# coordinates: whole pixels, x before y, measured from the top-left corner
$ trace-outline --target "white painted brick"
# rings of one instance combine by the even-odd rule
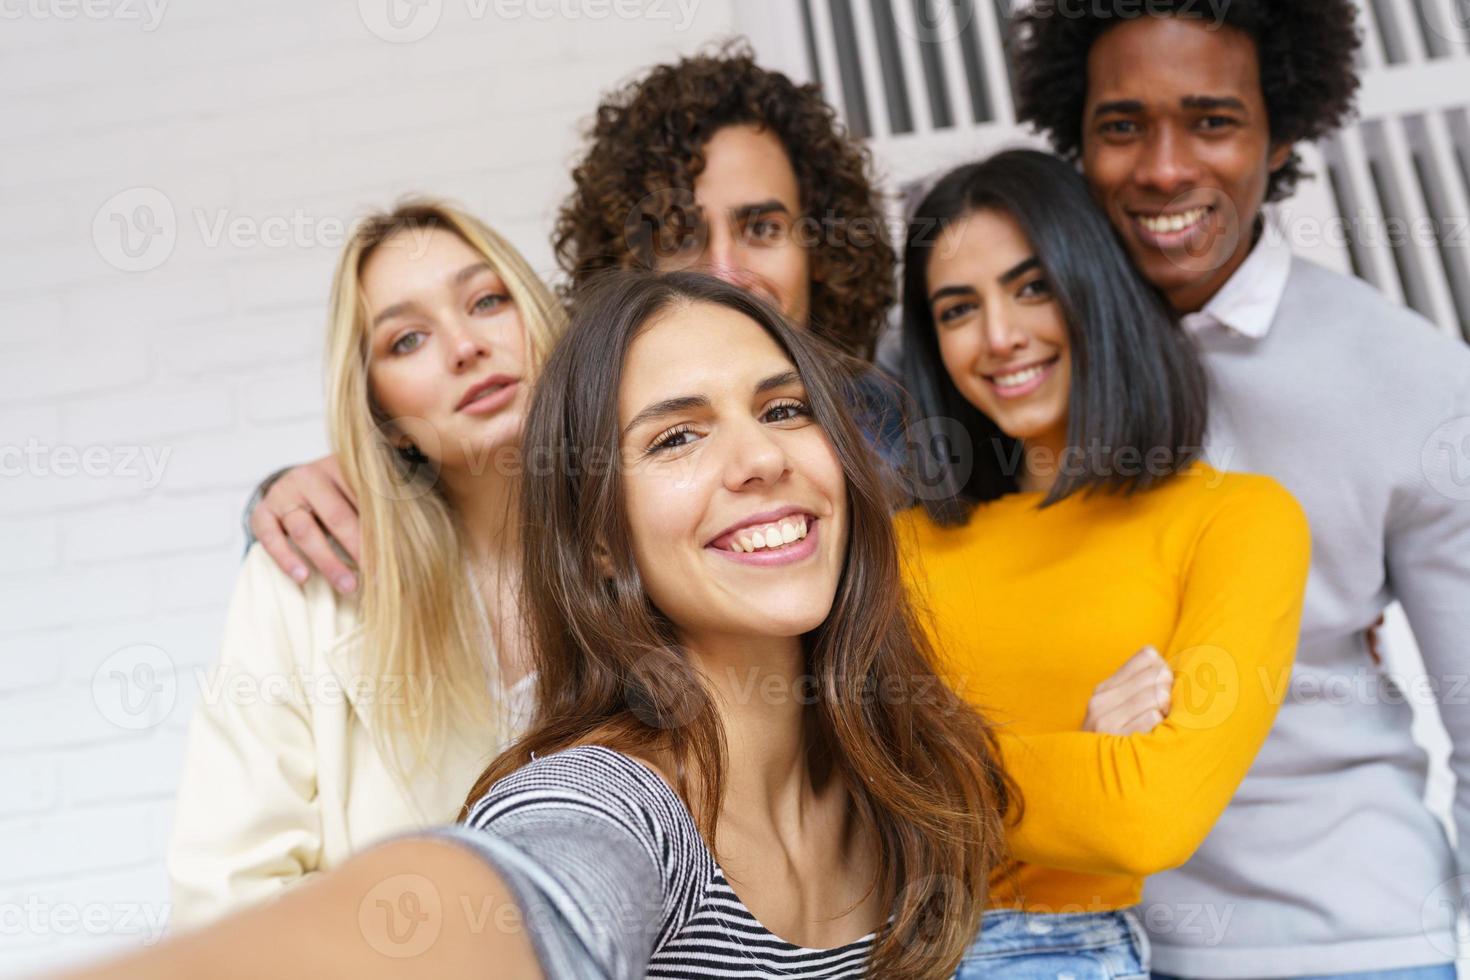
[[[165,930],[170,909],[167,873],[161,863],[153,862],[112,871],[91,873],[62,880],[16,883],[0,891],[0,904],[7,908],[8,941],[0,950],[0,975],[27,976],[44,966],[49,972],[62,965],[95,961],[102,956],[156,944]],[[104,809],[95,819],[107,819]]]
[[[130,441],[138,442],[185,434],[212,432],[231,427],[235,421],[234,398],[228,387],[219,385],[187,386],[150,386],[148,393],[134,396],[101,398],[69,404],[63,409],[65,434],[69,440],[117,444]]]
[[[93,687],[71,686],[38,694],[22,694],[8,697],[3,701],[6,724],[0,727],[0,752],[12,753],[81,746],[96,747],[134,733],[138,728],[123,727],[128,724],[141,726],[153,724],[154,703],[139,693],[126,707],[138,709],[131,714],[120,713],[125,679],[113,680],[104,676],[100,700],[94,697]],[[4,862],[0,862],[0,880],[4,879]],[[163,700],[157,700],[158,712],[162,713]],[[122,718],[123,724],[116,723],[115,718]]]
[[[152,561],[149,565],[157,580],[159,607],[165,613],[199,610],[222,610],[238,575],[243,555],[233,539],[228,546],[199,556],[181,556]],[[234,524],[239,525],[243,518],[245,498],[241,498]],[[243,541],[243,530],[238,534]]]
[[[5,786],[5,792],[0,794],[0,819],[26,814],[52,810],[57,804],[59,798],[61,755],[38,754],[21,757],[0,757],[0,785]]]
[[[231,375],[244,368],[306,360],[319,353],[324,343],[325,328],[320,317],[308,310],[293,313],[255,316],[248,315],[213,324],[208,329],[178,328],[155,332],[153,345],[159,372],[168,377],[191,377]]]
[[[302,365],[249,382],[244,387],[242,394],[243,413],[246,420],[253,423],[311,420],[322,426],[324,409],[324,378],[320,364]]]
[[[145,501],[95,511],[66,520],[63,529],[64,549],[69,562],[86,564],[219,548],[227,544],[234,533],[233,520],[239,506],[233,494],[214,494],[200,497],[173,498],[156,494]]]
[[[133,339],[116,338],[109,341],[75,345],[48,345],[23,357],[0,358],[0,404],[6,407],[39,398],[104,391],[136,384],[147,378],[149,368],[147,347]]]
[[[110,174],[122,187],[157,179],[161,160],[170,171],[179,172],[209,162],[279,154],[298,159],[310,144],[310,116],[306,110],[277,107],[110,131],[104,130],[12,149],[7,155],[7,166],[0,173],[0,187],[17,187],[36,182]]]
[[[0,694],[8,695],[17,692],[48,688],[57,684],[63,676],[65,662],[55,646],[53,633],[10,635],[0,640]]]
[[[221,592],[218,607],[209,611],[154,616],[127,622],[87,627],[53,634],[55,655],[64,663],[66,684],[88,687],[95,682],[99,672],[116,667],[118,653],[142,646],[155,648],[163,668],[178,673],[181,682],[187,680],[182,676],[194,665],[211,663],[217,659],[230,587]],[[159,711],[170,718],[174,717],[160,706]]]
[[[239,310],[246,314],[255,312],[294,311],[297,315],[296,322],[306,327],[319,348],[325,336],[327,303],[337,256],[323,249],[270,256],[235,263],[230,266],[231,291]]]
[[[37,241],[31,247],[15,246],[0,251],[0,305],[31,299],[34,294],[83,283],[92,278],[116,273],[97,250],[89,237],[69,236],[64,240],[56,242]],[[5,171],[0,168],[0,181]]]
[[[153,812],[148,804],[134,803],[76,810],[60,814],[0,822],[0,839],[6,840],[7,860],[0,864],[0,881],[14,881],[56,875],[123,867],[148,860],[154,853],[152,834]]]
[[[50,406],[23,406],[0,409],[0,447],[21,445],[31,438],[44,443],[52,443],[60,441],[61,425],[59,408]]]
[[[419,129],[431,129],[472,121],[480,115],[482,104],[493,99],[494,93],[489,86],[441,85],[406,89],[396,86],[380,86],[318,101],[313,111],[314,129],[318,138],[328,141],[372,139],[383,134],[383,119],[398,120],[392,131],[399,133]]]
[[[146,616],[151,612],[154,599],[154,585],[150,578],[125,567],[34,576],[0,591],[0,635],[75,624]]]
[[[29,572],[52,568],[59,563],[58,524],[55,520],[40,518],[22,520],[0,520],[0,575],[8,575],[22,572]]]
[[[152,799],[167,799],[176,791],[181,769],[185,739],[176,733],[158,729],[103,746],[69,751],[58,756],[68,804],[73,806]]]
[[[250,19],[232,19],[171,30],[166,23],[153,33],[122,25],[68,51],[69,57],[59,57],[49,52],[21,52],[0,62],[0,91],[28,92],[67,87],[102,88],[117,78],[165,78],[178,71],[208,65],[242,78],[274,52],[307,39],[312,25],[303,17],[274,17],[257,22]]]
[[[28,463],[22,477],[5,477],[5,494],[0,497],[0,516],[7,517],[47,514],[143,497],[153,488],[154,468],[167,462],[168,445],[145,445],[139,447],[81,446],[61,442],[47,443],[25,439],[16,443],[22,453],[39,450],[40,469],[33,475]],[[88,451],[110,454],[113,464],[109,471],[96,475],[81,471],[75,461],[59,476],[56,471],[63,463],[63,449],[74,460],[87,459]],[[7,463],[15,460],[13,450],[5,448]]]
[[[175,275],[167,264],[144,277],[121,276],[104,286],[77,289],[71,292],[68,323],[72,330],[94,335],[144,335],[153,328],[187,322],[213,320],[228,316],[231,310],[228,278],[220,268],[203,275]]]
[[[228,439],[212,438],[178,440],[174,444],[163,486],[169,492],[190,492],[204,490],[230,490],[234,492],[234,514],[238,515],[250,491],[264,478],[284,466],[319,458],[327,453],[328,442],[324,423],[318,420],[255,429]]]
[[[52,294],[0,306],[0,349],[14,346],[33,345],[59,333],[62,322],[62,306],[60,296]],[[6,353],[7,357],[22,355]]]

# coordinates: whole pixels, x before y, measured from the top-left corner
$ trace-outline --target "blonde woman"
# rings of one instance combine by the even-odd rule
[[[514,596],[521,428],[532,382],[564,324],[564,312],[515,249],[478,220],[439,202],[413,202],[363,220],[340,258],[331,297],[328,349],[328,422],[339,471],[361,514],[359,588],[344,596],[318,576],[298,586],[257,543],[247,554],[230,607],[219,665],[205,681],[189,738],[168,859],[175,925],[193,925],[271,896],[340,862],[364,845],[400,830],[456,820],[469,786],[520,725],[525,669]]]

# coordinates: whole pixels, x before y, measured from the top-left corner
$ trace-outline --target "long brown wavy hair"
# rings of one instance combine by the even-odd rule
[[[573,172],[575,189],[559,210],[553,240],[557,260],[568,275],[567,297],[608,269],[648,268],[628,228],[680,222],[678,202],[690,200],[695,180],[705,167],[704,148],[717,131],[732,125],[753,124],[770,130],[783,144],[797,177],[802,215],[823,229],[809,250],[811,265],[810,328],[847,353],[870,360],[877,336],[896,297],[895,251],[888,237],[866,147],[848,134],[815,84],[798,85],[785,75],[758,67],[747,43],[734,40],[715,51],[657,67],[601,100],[588,136],[591,145]]]
[[[813,701],[809,709],[813,764],[843,779],[857,816],[872,828],[880,848],[876,887],[893,916],[873,948],[871,973],[885,978],[950,976],[980,926],[990,874],[1005,857],[1005,814],[1018,803],[987,722],[936,679],[929,642],[906,596],[884,482],[844,403],[842,354],[787,323],[773,307],[736,287],[700,273],[611,273],[579,300],[568,332],[547,363],[526,422],[524,448],[530,460],[523,483],[523,600],[537,678],[535,716],[527,733],[488,767],[470,791],[462,817],[493,784],[538,756],[586,743],[671,760],[672,779],[712,846],[723,797],[726,748],[720,715],[670,620],[651,603],[634,562],[619,466],[618,398],[626,352],[644,326],[667,311],[689,304],[715,304],[742,313],[764,328],[786,352],[804,382],[812,418],[827,432],[845,475],[850,530],[836,595],[828,619],[803,638]]]

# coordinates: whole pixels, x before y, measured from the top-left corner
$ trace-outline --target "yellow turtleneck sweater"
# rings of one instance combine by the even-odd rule
[[[1021,789],[1025,812],[1010,841],[1014,861],[994,881],[992,905],[1055,913],[1121,909],[1140,902],[1144,876],[1182,864],[1193,854],[1225,807],[1257,754],[1285,694],[1295,649],[1310,555],[1309,525],[1294,498],[1270,477],[1224,473],[1199,463],[1154,489],[1131,496],[1076,494],[1046,509],[1037,509],[1042,493],[1015,493],[977,507],[963,527],[940,528],[918,507],[899,515],[897,525],[907,581],[935,645],[942,673],[959,694],[979,707],[998,728],[1004,762]],[[1118,737],[1081,732],[1092,690],[1146,644],[1156,647],[1175,672],[1171,714],[1150,733]]]

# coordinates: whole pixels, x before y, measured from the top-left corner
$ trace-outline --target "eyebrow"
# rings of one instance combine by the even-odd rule
[[[790,214],[790,210],[784,203],[777,199],[770,199],[765,201],[740,205],[731,209],[731,214],[737,221],[744,222],[769,214],[778,213]]]
[[[451,284],[456,286],[461,285],[483,271],[495,272],[494,268],[484,261],[479,261],[466,266],[456,272],[450,279]],[[378,313],[373,320],[370,329],[375,329],[386,321],[406,312],[412,308],[412,302],[406,301],[388,306]]]
[[[1187,96],[1181,99],[1181,105],[1187,109],[1203,110],[1218,109],[1234,109],[1238,111],[1246,111],[1246,105],[1241,99],[1231,96],[1209,96],[1197,95],[1195,96]]]
[[[630,431],[652,420],[697,409],[704,409],[710,407],[711,401],[704,395],[685,395],[657,401],[640,410],[622,431],[619,438],[625,437]],[[754,394],[762,394],[800,381],[800,375],[794,370],[786,370],[767,377],[756,384],[754,388]]]
[[[1231,96],[1190,95],[1180,98],[1180,104],[1183,108],[1192,110],[1231,109],[1246,111],[1245,103],[1239,98]],[[1093,117],[1111,114],[1138,114],[1144,112],[1145,106],[1141,100],[1123,99],[1099,103],[1093,110]]]
[[[1003,285],[1007,285],[1026,273],[1040,267],[1039,259],[1033,255],[1024,259],[1000,275],[997,280]],[[946,297],[959,295],[966,296],[973,295],[977,292],[973,287],[966,285],[947,285],[933,292],[930,297],[930,303],[933,304]]]
[[[1094,117],[1110,114],[1132,114],[1141,113],[1144,109],[1144,104],[1141,100],[1126,99],[1102,102],[1095,106],[1093,112]]]

